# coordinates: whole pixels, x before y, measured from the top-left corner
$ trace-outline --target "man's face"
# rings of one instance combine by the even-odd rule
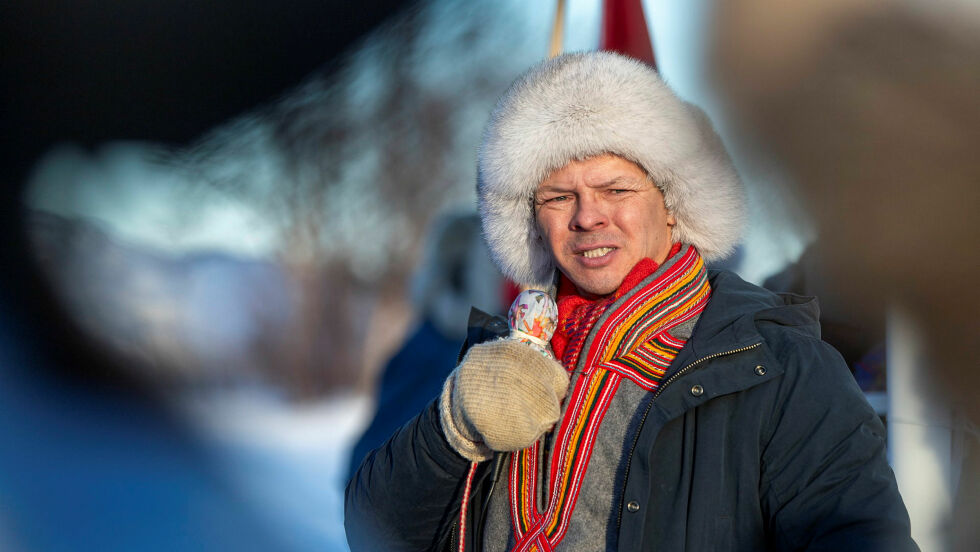
[[[675,223],[674,216],[667,213],[662,194],[640,167],[620,157],[608,154],[570,163],[549,175],[539,186],[534,197],[535,218],[542,237],[562,273],[575,284],[580,294],[592,298],[608,295],[616,291],[630,270],[642,259],[648,257],[659,263],[664,261],[671,247],[671,228]]]

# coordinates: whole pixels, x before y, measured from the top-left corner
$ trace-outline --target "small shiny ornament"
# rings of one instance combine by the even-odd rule
[[[510,328],[510,338],[516,339],[533,347],[549,358],[554,358],[549,342],[556,329],[558,317],[557,305],[551,296],[541,290],[525,290],[519,294],[510,307],[508,321]]]

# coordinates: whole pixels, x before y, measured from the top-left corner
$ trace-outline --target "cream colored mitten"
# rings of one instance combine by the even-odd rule
[[[447,379],[440,398],[440,421],[449,444],[464,457],[472,461],[482,461],[491,458],[494,451],[513,451],[525,448],[533,443],[556,423],[560,415],[561,401],[567,392],[570,377],[562,366],[526,344],[510,339],[501,339],[472,346],[460,364]]]

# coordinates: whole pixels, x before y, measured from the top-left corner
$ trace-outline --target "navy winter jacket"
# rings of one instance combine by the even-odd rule
[[[909,519],[885,455],[884,428],[858,388],[837,351],[820,340],[816,299],[774,294],[743,281],[730,272],[711,272],[712,295],[689,341],[674,360],[654,399],[648,405],[629,454],[616,531],[619,551],[757,551],[766,550],[891,551],[919,550],[910,538]],[[366,458],[346,489],[345,523],[351,551],[411,551],[455,549],[460,503],[469,462],[452,450],[443,437],[435,401]],[[467,550],[480,550],[484,509],[490,492],[507,492],[507,474],[502,472],[499,458],[480,465],[468,508]],[[484,318],[470,331],[469,343],[492,337],[507,327],[501,320]]]

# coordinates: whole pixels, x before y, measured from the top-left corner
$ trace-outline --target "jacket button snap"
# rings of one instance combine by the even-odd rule
[[[692,395],[696,397],[700,397],[704,392],[704,388],[700,385],[693,385],[690,391]]]
[[[767,373],[767,369],[763,366],[761,365],[757,365],[759,366],[756,366],[754,371],[758,376],[762,376],[766,374]]]
[[[627,510],[632,513],[639,511],[640,507],[639,503],[635,501],[630,501],[627,505]]]

